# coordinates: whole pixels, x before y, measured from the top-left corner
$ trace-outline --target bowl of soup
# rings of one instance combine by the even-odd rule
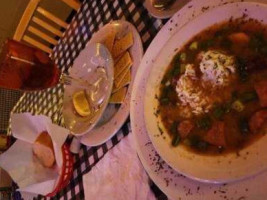
[[[200,181],[219,183],[233,181],[257,174],[266,169],[267,163],[266,145],[267,139],[267,18],[267,8],[264,4],[260,6],[250,2],[239,2],[225,5],[207,12],[192,20],[173,35],[160,52],[147,81],[144,106],[146,125],[150,139],[160,155],[170,166],[187,176]]]

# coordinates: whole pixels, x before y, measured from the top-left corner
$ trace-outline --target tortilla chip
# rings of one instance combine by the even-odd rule
[[[127,87],[122,87],[124,88],[119,89],[116,93],[112,94],[109,100],[109,103],[119,104],[123,103],[124,98],[125,98],[127,91]]]
[[[133,45],[133,36],[132,32],[127,33],[124,37],[123,37],[117,41],[116,40],[112,50],[112,54],[114,58],[118,57],[120,55],[128,49]]]
[[[117,91],[123,87],[128,85],[131,81],[131,72],[132,71],[128,70],[121,83],[116,87],[115,83],[112,91],[112,93],[118,92]]]
[[[129,53],[128,51],[126,52],[125,52],[118,62],[115,64],[114,69],[114,78],[116,79],[125,69],[129,69],[133,63]]]

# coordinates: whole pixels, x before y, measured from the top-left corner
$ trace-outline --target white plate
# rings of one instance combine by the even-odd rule
[[[145,6],[146,8],[153,17],[161,19],[164,19],[172,17],[173,15],[187,3],[190,1],[188,0],[175,0],[177,1],[173,3],[173,5],[169,6],[171,7],[165,10],[161,10],[154,8],[154,6],[152,4],[152,0],[146,0],[145,2]]]
[[[103,27],[96,33],[93,36],[89,43],[100,42],[112,29],[116,29],[118,35],[122,35],[130,30],[133,34],[134,43],[129,51],[133,61],[133,64],[131,68],[131,82],[128,87],[127,93],[123,103],[119,107],[114,105],[110,104],[104,114],[107,119],[102,119],[102,123],[96,127],[87,134],[82,137],[81,142],[88,146],[96,146],[101,144],[105,142],[111,138],[121,127],[129,116],[130,104],[130,99],[133,85],[133,81],[135,78],[136,73],[140,63],[143,56],[143,49],[141,40],[139,34],[134,26],[130,23],[126,21],[118,20],[120,21],[114,21],[108,24]]]
[[[175,14],[161,30],[152,42],[142,60],[134,85],[131,102],[131,125],[135,140],[137,151],[141,161],[144,167],[154,182],[160,187],[162,191],[172,199],[202,200],[205,199],[213,200],[222,199],[253,199],[262,200],[266,199],[267,192],[265,186],[267,183],[267,172],[265,171],[258,175],[246,179],[224,184],[214,184],[195,181],[182,175],[171,168],[157,153],[148,135],[146,128],[144,116],[144,100],[145,86],[153,64],[159,53],[164,46],[176,31],[177,31],[187,23],[204,12],[208,11],[215,7],[223,5],[234,1],[230,0],[214,0],[208,2],[204,0],[193,0],[182,9]],[[261,2],[259,1],[250,1],[249,2]]]

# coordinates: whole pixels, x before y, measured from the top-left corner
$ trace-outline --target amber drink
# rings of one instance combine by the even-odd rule
[[[47,54],[40,50],[22,43],[9,39],[8,39],[3,46],[0,56],[0,87],[10,89],[22,90],[27,91],[32,91],[46,89],[55,86],[59,82],[59,78],[61,73],[60,71]]]

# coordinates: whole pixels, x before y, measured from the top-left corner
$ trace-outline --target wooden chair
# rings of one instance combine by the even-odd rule
[[[56,38],[62,37],[63,33],[61,30],[66,28],[68,24],[50,12],[43,8],[39,5],[41,0],[30,0],[30,1],[19,23],[15,33],[13,39],[19,41],[23,41],[32,45],[48,53],[53,52],[51,47],[57,44]],[[60,0],[69,6],[73,9],[77,11],[80,7],[80,3],[76,0]],[[36,36],[31,38],[31,34],[32,34]],[[41,18],[35,15],[43,16]],[[45,20],[41,19],[45,17]],[[31,33],[30,35],[26,33]],[[52,2],[56,0],[52,0]]]

